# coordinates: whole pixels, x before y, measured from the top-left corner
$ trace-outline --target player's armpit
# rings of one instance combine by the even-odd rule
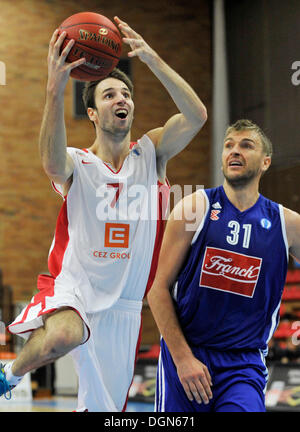
[[[300,262],[300,215],[296,212],[286,208],[284,208],[284,214],[286,230],[287,238],[289,249],[290,254],[295,257]]]
[[[66,152],[66,157],[65,168],[62,170],[50,169],[44,166],[44,169],[50,180],[57,184],[63,185],[63,187],[69,189],[70,185],[71,185],[73,176],[74,168],[74,162],[71,156]]]

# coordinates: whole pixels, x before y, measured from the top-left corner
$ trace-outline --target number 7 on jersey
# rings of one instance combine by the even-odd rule
[[[108,182],[107,187],[111,187],[115,188],[115,195],[113,199],[110,204],[110,205],[113,209],[115,207],[123,188],[123,183],[109,183]]]

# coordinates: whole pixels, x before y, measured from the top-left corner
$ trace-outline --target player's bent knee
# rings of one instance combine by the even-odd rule
[[[49,334],[45,339],[43,349],[42,356],[46,359],[53,359],[58,358],[66,354],[80,344],[82,340],[82,336],[77,335],[68,328],[60,328],[54,333]]]
[[[43,353],[43,357],[52,359],[53,358],[57,358],[68,353],[70,351],[82,343],[84,335],[84,323],[76,312],[69,310],[48,318],[45,325],[46,335],[44,342]]]

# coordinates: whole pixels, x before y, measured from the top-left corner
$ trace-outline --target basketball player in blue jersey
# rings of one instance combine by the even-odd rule
[[[249,120],[240,120],[228,128],[225,135],[222,157],[222,167],[225,179],[223,185],[216,188],[197,191],[177,204],[171,214],[165,232],[155,280],[147,299],[162,336],[157,379],[156,410],[170,412],[204,412],[239,411],[258,412],[265,411],[264,399],[268,375],[265,360],[269,341],[278,325],[280,303],[286,277],[289,254],[300,260],[300,215],[260,195],[259,190],[260,178],[271,165],[272,145],[260,128]]]
[[[167,161],[181,151],[201,129],[207,118],[205,107],[192,88],[171,68],[159,56],[132,28],[116,17],[116,22],[124,36],[123,40],[130,46],[129,56],[139,58],[161,82],[177,106],[179,112],[158,127],[145,133],[135,144],[131,142],[131,127],[134,115],[131,80],[118,70],[98,82],[87,85],[85,99],[88,116],[95,126],[96,137],[89,148],[80,149],[67,146],[64,118],[64,91],[72,69],[85,62],[84,58],[70,64],[65,61],[74,43],[70,40],[61,53],[61,48],[66,34],[55,31],[49,45],[47,95],[40,136],[40,149],[43,168],[57,191],[64,197],[48,259],[49,275],[38,275],[38,293],[8,328],[10,332],[21,335],[28,340],[14,362],[0,369],[0,393],[9,395],[11,387],[16,386],[25,373],[51,362],[70,352],[76,364],[79,382],[77,411],[101,411],[112,412],[125,410],[129,390],[133,377],[135,358],[140,344],[142,301],[153,280],[163,231],[162,219],[154,220],[150,213],[152,204],[147,206],[147,217],[127,217],[132,199],[126,192],[127,187],[143,186],[140,197],[146,205],[154,187],[165,182]],[[119,218],[106,220],[98,215],[100,205],[119,210]],[[163,212],[157,195],[154,199],[156,214]]]

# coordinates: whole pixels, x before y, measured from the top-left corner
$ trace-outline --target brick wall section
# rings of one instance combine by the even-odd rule
[[[47,256],[54,232],[56,218],[62,202],[60,198],[52,189],[48,180],[41,167],[38,151],[38,138],[45,98],[48,44],[53,31],[68,15],[87,10],[101,13],[111,18],[116,15],[125,20],[180,74],[187,80],[201,97],[210,112],[211,94],[211,30],[209,0],[201,0],[186,2],[179,0],[154,0],[150,2],[112,0],[108,2],[100,1],[19,0],[15,1],[2,0],[0,22],[0,60],[5,62],[7,70],[7,86],[0,86],[1,109],[0,122],[1,164],[0,193],[0,266],[3,270],[4,283],[13,286],[14,301],[29,300],[36,289],[36,275],[47,270]],[[146,131],[163,124],[177,109],[162,86],[143,63],[134,58],[132,65],[136,111],[132,139],[137,139]],[[201,133],[196,137],[187,149],[168,164],[168,176],[171,183],[209,186],[209,174],[210,122],[208,122]],[[93,130],[88,120],[75,120],[72,116],[72,79],[66,88],[65,115],[69,146],[84,147],[91,145],[94,137]]]

